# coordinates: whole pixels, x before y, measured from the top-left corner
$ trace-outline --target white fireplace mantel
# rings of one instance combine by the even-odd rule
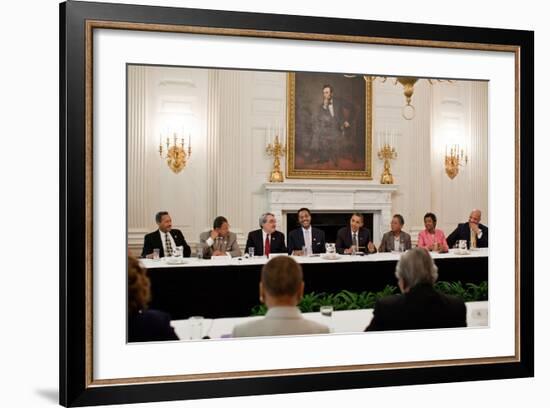
[[[286,212],[296,212],[300,207],[307,207],[313,212],[348,212],[355,211],[373,214],[373,240],[377,245],[380,241],[383,233],[389,229],[392,212],[392,194],[398,190],[398,185],[371,184],[366,182],[350,181],[324,181],[269,183],[264,184],[267,195],[267,203],[269,211],[275,215],[282,231],[286,231]]]

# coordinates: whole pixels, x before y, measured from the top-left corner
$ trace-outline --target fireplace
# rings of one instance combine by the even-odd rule
[[[365,225],[370,229],[374,243],[379,243],[384,232],[389,229],[392,213],[392,195],[399,186],[375,184],[363,181],[326,180],[312,181],[287,181],[283,183],[268,183],[264,184],[267,197],[267,210],[273,213],[278,221],[278,229],[286,233],[297,227],[296,212],[299,208],[305,207],[309,208],[313,216],[312,222],[314,226],[327,225],[326,234],[327,242],[334,242],[337,230],[344,225],[349,225],[349,219],[353,212],[361,212],[365,217]]]
[[[325,232],[325,241],[328,243],[334,243],[336,240],[337,231],[344,226],[349,226],[349,222],[353,212],[320,212],[312,211],[312,226],[320,229]],[[286,235],[296,228],[300,226],[298,222],[298,217],[296,212],[286,212]],[[364,221],[364,227],[371,231],[371,235],[372,237],[373,225],[373,213],[363,213]]]

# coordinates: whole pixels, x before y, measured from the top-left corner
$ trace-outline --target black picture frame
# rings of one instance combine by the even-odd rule
[[[329,390],[526,377],[534,376],[534,196],[534,32],[526,31],[373,21],[221,11],[69,1],[60,5],[60,280],[60,403],[65,406],[112,404]],[[516,231],[517,243],[516,258],[516,309],[518,314],[516,359],[488,364],[446,364],[377,370],[332,372],[209,380],[173,381],[125,384],[110,383],[96,384],[91,376],[90,310],[92,292],[90,283],[92,226],[90,165],[88,159],[92,147],[87,137],[90,131],[90,92],[92,84],[87,81],[87,56],[91,51],[86,36],[92,21],[128,24],[129,29],[136,24],[167,26],[192,26],[200,30],[210,27],[247,32],[263,32],[268,38],[276,33],[289,33],[313,35],[332,42],[331,36],[368,37],[373,43],[383,39],[414,46],[419,40],[434,48],[446,43],[462,44],[466,48],[475,48],[480,45],[502,47],[516,51]]]

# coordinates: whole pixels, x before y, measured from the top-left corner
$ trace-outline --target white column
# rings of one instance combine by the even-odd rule
[[[217,200],[219,161],[220,115],[220,70],[209,70],[208,77],[207,116],[207,135],[206,139],[207,161],[207,201],[206,205],[209,224],[211,224],[214,218],[218,215]]]
[[[131,66],[128,71],[128,190],[128,226],[129,230],[137,230],[145,228],[148,224],[143,222],[151,217],[147,212],[147,205],[146,200],[147,194],[145,181],[147,180],[146,158],[147,146],[147,128],[146,111],[147,107],[146,88],[147,84],[146,77],[146,67],[140,66]]]
[[[242,156],[242,149],[247,148],[242,143],[243,139],[241,121],[244,107],[241,102],[242,83],[241,76],[245,74],[238,71],[221,70],[218,72],[219,78],[219,93],[221,101],[219,115],[219,127],[218,148],[219,154],[216,167],[217,174],[216,178],[217,192],[216,206],[217,214],[227,217],[231,225],[238,229],[243,225],[244,221],[242,214],[242,210],[245,198],[243,193]]]
[[[469,151],[470,187],[471,207],[479,208],[482,212],[482,222],[487,223],[488,219],[488,152],[487,148],[488,132],[488,118],[487,114],[488,102],[488,83],[483,81],[471,82],[470,103],[470,142]]]

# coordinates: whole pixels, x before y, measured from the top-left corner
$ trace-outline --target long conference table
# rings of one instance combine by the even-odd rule
[[[183,264],[169,264],[166,259],[157,260],[147,259],[141,260],[148,273],[151,283],[152,300],[149,307],[169,312],[173,320],[186,319],[191,316],[201,316],[211,319],[250,316],[252,308],[260,303],[258,294],[261,269],[268,259],[264,257],[247,258],[243,257],[229,259],[224,257],[216,259],[183,258]],[[395,275],[395,266],[401,254],[395,253],[377,253],[362,256],[342,255],[337,259],[329,260],[319,256],[305,257],[297,256],[293,258],[301,264],[304,273],[305,293],[336,293],[346,289],[353,292],[380,291],[387,285],[397,286]],[[440,281],[458,281],[477,284],[488,280],[488,249],[479,249],[460,256],[453,250],[446,254],[433,253],[432,256],[438,268]]]
[[[246,317],[207,319],[202,321],[197,334],[191,327],[192,324],[189,319],[179,320],[172,320],[171,323],[180,340],[197,340],[207,337],[211,339],[227,338],[231,336],[234,326],[240,324],[256,320],[262,319],[263,315]],[[303,318],[323,324],[329,327],[331,333],[352,333],[363,332],[373,318],[373,309],[361,309],[359,310],[352,310],[334,311],[331,317],[322,316],[320,312],[307,313],[303,313]],[[467,327],[487,327],[489,323],[488,318],[488,301],[466,302],[466,313]],[[194,335],[199,338],[193,338]]]

